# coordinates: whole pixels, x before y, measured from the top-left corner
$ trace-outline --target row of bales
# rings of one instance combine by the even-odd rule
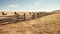
[[[6,23],[4,22],[9,23],[9,22],[12,23],[18,22],[22,21],[34,19],[42,17],[47,15],[51,15],[53,13],[49,12],[0,12],[0,23]]]

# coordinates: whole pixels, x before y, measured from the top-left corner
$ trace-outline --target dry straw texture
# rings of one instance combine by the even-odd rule
[[[0,26],[0,34],[60,34],[60,14],[52,14],[54,15],[49,15],[44,17],[33,20],[28,20],[21,22],[13,24],[3,25],[5,26]]]

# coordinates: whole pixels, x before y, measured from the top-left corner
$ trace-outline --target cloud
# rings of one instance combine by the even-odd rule
[[[40,4],[36,2],[36,3],[33,4],[38,5]]]
[[[26,6],[29,8],[32,8],[37,6],[31,5]]]
[[[9,5],[10,8],[16,8],[20,5]]]
[[[15,4],[11,5],[8,5],[6,9],[12,11],[19,10],[19,5]]]

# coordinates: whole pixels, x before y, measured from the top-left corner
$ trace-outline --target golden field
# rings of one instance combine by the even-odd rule
[[[3,25],[0,26],[0,34],[60,34],[60,14],[53,14],[49,15],[43,17],[39,17],[39,18],[32,20],[34,19],[30,20],[26,20],[21,22],[14,23]],[[40,15],[41,15],[41,14],[40,13]]]

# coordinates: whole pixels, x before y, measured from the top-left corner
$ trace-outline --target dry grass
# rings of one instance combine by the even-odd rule
[[[0,34],[60,34],[60,14],[54,14],[52,15],[46,16],[38,19],[32,20],[28,20],[21,22],[13,24],[9,24],[2,26],[0,26]]]

